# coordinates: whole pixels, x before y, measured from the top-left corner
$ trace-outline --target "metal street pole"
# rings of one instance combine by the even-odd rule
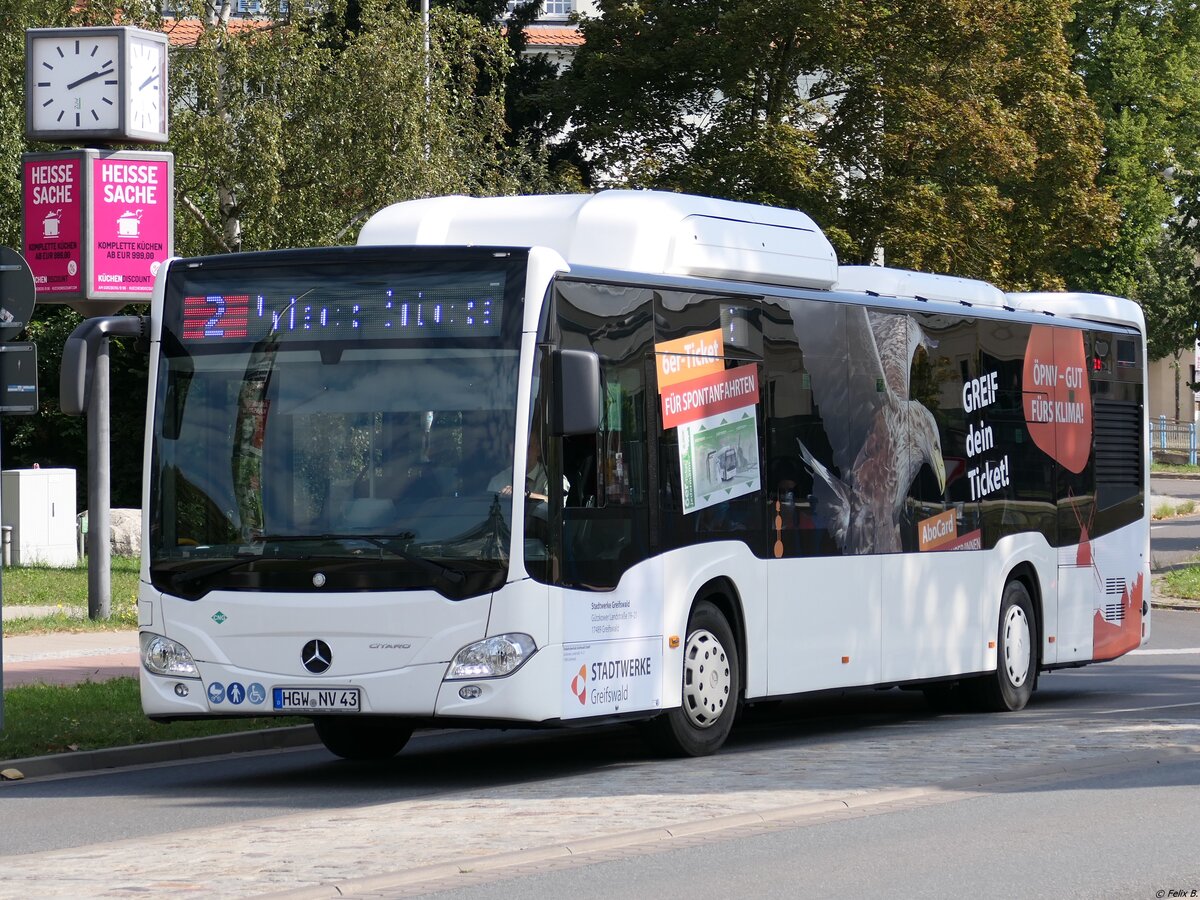
[[[430,11],[429,0],[421,0],[421,10],[423,30],[424,70],[424,89],[425,93],[424,116],[424,154],[427,161],[430,156],[429,123],[431,100],[431,75],[430,68],[431,64],[430,23]]]
[[[4,565],[0,564],[0,733],[4,729],[3,661],[3,566]],[[2,436],[2,426],[0,426],[0,456],[2,456],[3,437]],[[2,471],[2,458],[0,458],[0,471]]]
[[[88,472],[88,606],[90,619],[107,618],[110,613],[110,462],[111,440],[109,402],[109,336],[141,336],[148,323],[148,317],[130,316],[111,316],[86,319],[73,331],[64,344],[60,377],[60,408],[67,415],[87,414]]]
[[[88,579],[88,613],[91,620],[107,619],[110,615],[111,599],[110,486],[110,464],[111,438],[109,408],[109,385],[110,355],[108,337],[102,337],[97,343],[91,375],[91,384],[87,428],[88,458],[88,537],[89,544]]]

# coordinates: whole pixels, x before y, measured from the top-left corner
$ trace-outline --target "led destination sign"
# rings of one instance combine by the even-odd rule
[[[282,340],[320,340],[425,339],[498,336],[502,319],[505,271],[447,274],[394,276],[379,285],[365,288],[359,280],[347,278],[344,286],[333,280],[302,291],[280,291],[276,282],[272,290],[185,294],[182,300],[182,339],[185,343],[254,342],[275,334]]]

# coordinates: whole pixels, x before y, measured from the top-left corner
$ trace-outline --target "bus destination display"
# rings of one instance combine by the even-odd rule
[[[504,271],[449,278],[398,278],[387,287],[338,289],[336,285],[326,285],[304,292],[199,293],[183,297],[182,338],[186,343],[243,342],[260,340],[274,334],[283,340],[429,339],[459,337],[489,337],[499,335],[505,277]]]

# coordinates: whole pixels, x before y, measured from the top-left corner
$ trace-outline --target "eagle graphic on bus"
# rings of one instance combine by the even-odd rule
[[[837,477],[799,441],[801,454],[813,474],[813,494],[824,513],[827,529],[844,554],[896,553],[902,549],[900,517],[909,489],[923,466],[928,465],[936,477],[940,492],[945,490],[946,472],[936,420],[926,406],[909,397],[911,363],[919,347],[934,344],[908,315],[874,312],[862,307],[847,307],[841,316],[795,315],[795,329],[802,348],[826,348],[844,342],[848,349],[846,356],[805,351],[805,364],[812,381],[813,396],[821,410],[839,410],[839,423],[829,429],[834,464],[843,476]]]

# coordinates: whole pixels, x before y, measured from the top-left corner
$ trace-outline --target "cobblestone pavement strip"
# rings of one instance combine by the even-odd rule
[[[1163,714],[1128,722],[1097,716],[1076,716],[1034,706],[1022,713],[1000,716],[944,716],[934,721],[922,716],[844,732],[800,735],[781,727],[778,735],[749,746],[735,744],[717,756],[696,760],[615,763],[568,775],[442,794],[436,797],[312,812],[67,849],[0,858],[0,897],[139,897],[164,893],[231,898],[276,893],[339,897],[339,886],[396,884],[412,871],[503,854],[529,853],[528,860],[541,859],[575,843],[606,839],[628,843],[630,835],[686,825],[699,832],[719,818],[746,814],[769,817],[771,810],[829,801],[860,802],[873,792],[913,791],[972,780],[979,785],[1037,766],[1064,771],[1118,761],[1130,754],[1200,751],[1200,722],[1180,721]]]
[[[121,676],[137,677],[140,668],[137,631],[91,632],[9,636],[4,639],[3,650],[4,689],[26,684],[74,684],[85,681],[98,681]]]

